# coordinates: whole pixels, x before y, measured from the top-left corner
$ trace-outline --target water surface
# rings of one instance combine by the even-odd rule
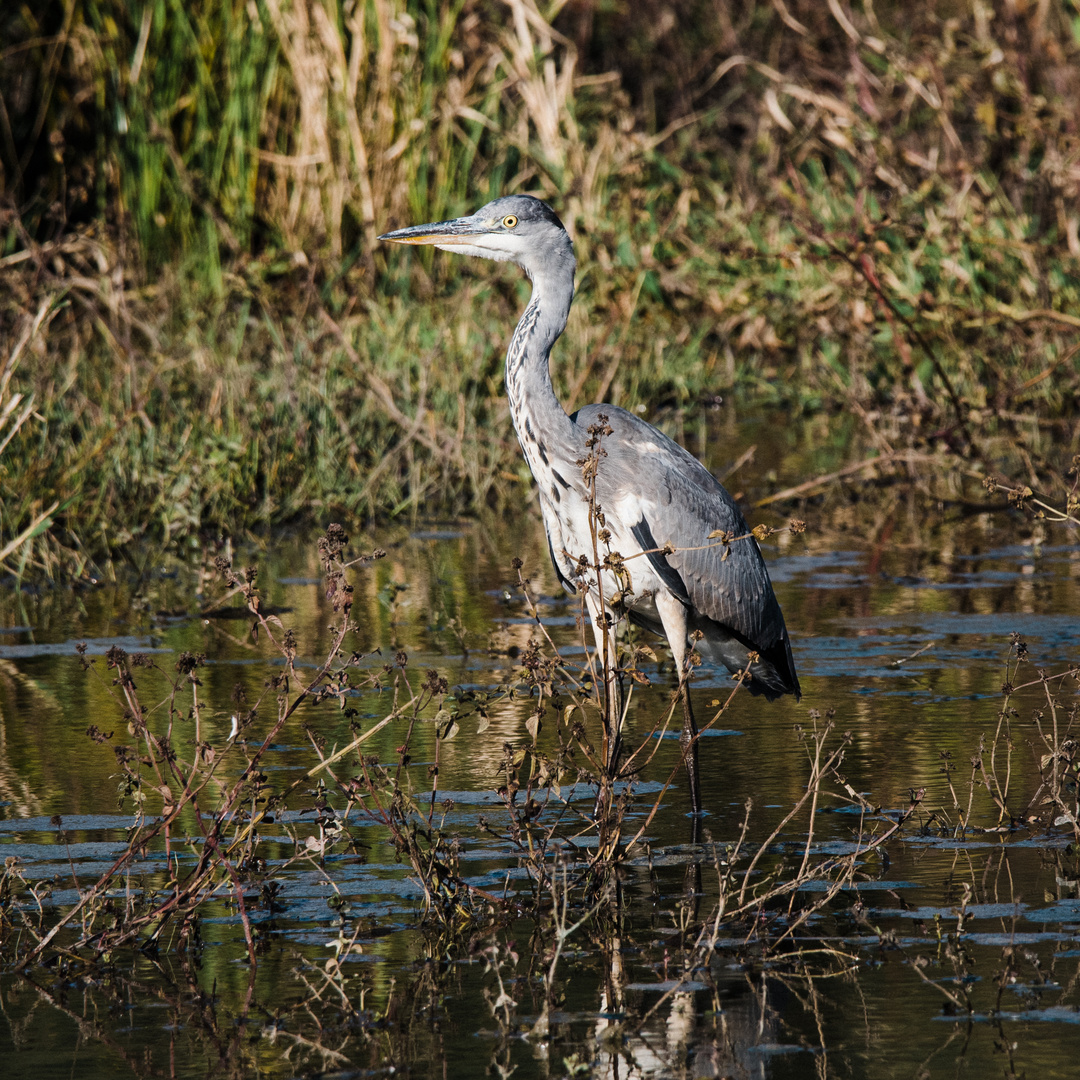
[[[672,773],[676,776],[625,871],[617,921],[585,923],[567,938],[555,969],[557,1006],[540,1025],[551,956],[528,918],[452,945],[423,928],[422,892],[379,821],[354,808],[346,822],[354,843],[338,843],[299,803],[260,828],[270,892],[251,890],[259,963],[252,973],[236,908],[223,898],[205,910],[196,947],[166,936],[154,951],[120,954],[103,967],[64,962],[0,976],[0,1054],[18,1076],[267,1075],[564,1076],[800,1076],[1073,1075],[1080,1053],[1080,876],[1073,830],[1044,800],[1040,772],[1053,722],[1040,672],[1058,674],[1080,658],[1080,547],[1070,533],[1038,534],[1020,519],[947,516],[934,524],[934,543],[838,535],[780,536],[766,556],[792,635],[804,696],[768,705],[740,691],[702,740],[704,832],[693,838],[674,738],[660,738],[627,818],[636,828]],[[67,906],[124,851],[134,807],[120,804],[115,746],[130,739],[105,657],[112,647],[148,655],[168,673],[183,652],[207,654],[200,676],[202,738],[242,761],[245,737],[229,742],[238,689],[255,702],[283,663],[234,599],[232,613],[195,614],[216,586],[193,565],[170,565],[133,580],[0,596],[0,853],[18,864],[45,906]],[[535,517],[506,530],[455,521],[353,543],[387,547],[388,556],[354,573],[357,671],[380,677],[383,685],[348,697],[356,725],[374,724],[393,707],[395,663],[415,689],[436,670],[456,697],[484,693],[487,726],[472,712],[436,751],[434,707],[413,738],[410,773],[417,793],[427,791],[438,752],[437,821],[460,842],[459,874],[472,886],[503,897],[530,885],[509,841],[499,788],[505,746],[527,746],[532,702],[522,688],[521,661],[538,626],[511,564],[519,556],[537,612],[568,669],[585,659],[575,602],[559,591]],[[830,746],[851,735],[840,771],[813,816],[812,857],[848,854],[860,830],[888,828],[921,789],[922,804],[900,832],[774,954],[762,953],[745,923],[718,931],[717,948],[696,972],[679,965],[719,897],[718,867],[749,816],[749,843],[763,843],[806,788],[809,730],[834,720]],[[316,670],[335,620],[311,538],[240,555],[237,566],[257,557],[264,604],[297,636],[301,672]],[[313,765],[312,737],[328,751],[353,737],[339,700],[308,708],[282,730],[262,767],[271,784],[284,784]],[[657,643],[631,705],[630,730],[645,739],[667,708],[673,675]],[[193,865],[198,837],[170,854],[153,848],[117,889],[115,903],[163,886],[174,860]],[[348,961],[349,1020],[325,984],[326,963],[342,933],[359,943]],[[711,718],[733,689],[727,674],[702,667],[693,687],[699,717]],[[772,842],[769,865],[798,866],[810,827],[804,816]],[[1076,679],[1055,682],[1060,742],[1078,707]],[[391,724],[363,752],[393,766],[403,731]],[[161,675],[136,671],[141,699],[162,710],[169,689]],[[592,793],[563,786],[559,804],[587,815]],[[793,913],[824,894],[818,881],[795,896]],[[1007,795],[1004,817],[985,789],[987,774]],[[1018,685],[1002,729],[1003,683]],[[297,862],[298,845],[317,844],[320,857]],[[687,867],[698,865],[701,884],[687,894]],[[1018,664],[1013,635],[1021,635],[1029,657]]]

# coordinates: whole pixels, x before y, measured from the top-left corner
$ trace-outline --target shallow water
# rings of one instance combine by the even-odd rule
[[[676,776],[625,873],[618,924],[584,925],[567,939],[556,971],[559,998],[545,1034],[537,1031],[548,964],[533,954],[534,925],[524,918],[456,950],[421,928],[422,892],[381,826],[354,809],[346,823],[357,845],[327,844],[322,860],[292,861],[298,844],[326,838],[309,814],[282,812],[260,831],[274,896],[251,896],[260,960],[252,975],[236,910],[224,899],[207,907],[198,949],[181,952],[170,938],[154,953],[118,956],[104,967],[57,965],[0,975],[0,1057],[20,1076],[295,1074],[455,1076],[800,1076],[1073,1075],[1080,1055],[1080,877],[1072,829],[1037,801],[1042,744],[1032,713],[1048,708],[1038,672],[1059,673],[1080,656],[1080,550],[1071,533],[1035,534],[1022,520],[945,517],[934,522],[933,543],[843,535],[784,537],[766,556],[791,631],[804,697],[767,704],[740,691],[702,739],[704,837],[692,844],[673,731],[643,774],[627,821],[636,828],[671,774]],[[128,737],[103,656],[111,647],[149,654],[168,671],[181,651],[207,654],[201,673],[202,738],[227,747],[238,683],[253,702],[281,664],[265,640],[252,641],[249,616],[194,618],[196,592],[214,587],[183,565],[72,592],[5,593],[0,602],[0,855],[19,858],[26,882],[53,887],[44,905],[69,905],[124,850],[132,806],[119,810],[114,746]],[[390,554],[354,575],[357,670],[377,673],[403,649],[414,688],[435,668],[457,690],[491,693],[485,732],[468,716],[454,739],[439,744],[437,815],[461,842],[459,873],[471,885],[501,896],[529,886],[502,828],[502,745],[527,745],[530,701],[506,696],[536,625],[510,565],[520,555],[542,620],[568,666],[584,659],[574,603],[559,592],[534,518],[506,534],[478,524],[433,525],[397,538],[374,537]],[[716,952],[698,973],[680,971],[681,927],[699,927],[720,896],[714,861],[737,839],[750,801],[749,840],[761,844],[806,787],[809,712],[835,712],[836,735],[850,733],[842,779],[867,805],[824,796],[814,817],[813,858],[850,853],[860,827],[886,828],[923,788],[920,810],[776,955],[764,957],[743,925],[720,933]],[[333,618],[311,543],[281,542],[258,558],[264,601],[299,641],[302,670],[315,671]],[[262,767],[272,783],[285,783],[314,763],[306,724],[329,750],[352,738],[337,701],[306,711],[283,730]],[[1004,682],[1033,683],[1012,697],[1011,756],[999,739],[994,766],[1015,820],[1003,820],[980,782],[971,788],[972,756],[994,741]],[[350,1021],[312,995],[342,923],[361,947],[348,962],[356,1009]],[[669,702],[670,668],[650,663],[631,703],[630,730],[645,739]],[[116,904],[162,885],[171,862],[154,849],[116,888]],[[693,690],[700,719],[732,691],[726,673],[701,668]],[[431,786],[435,723],[414,734],[411,770],[419,793]],[[394,696],[389,675],[381,688],[350,697],[362,726],[387,715]],[[808,833],[805,816],[775,839],[770,856],[798,865]],[[391,724],[365,751],[392,765],[403,733]],[[143,703],[165,701],[164,679],[137,671]],[[1076,680],[1059,685],[1061,731],[1078,704]],[[593,793],[564,786],[559,798],[587,815]],[[1009,635],[1022,634],[1031,658],[1016,670]],[[698,895],[687,899],[687,865],[701,866]],[[813,881],[796,896],[796,910],[827,888]],[[194,864],[198,843],[172,851],[174,863]],[[513,1008],[493,1010],[501,976]],[[88,673],[74,646],[87,643]],[[970,828],[957,828],[971,798]],[[91,724],[111,739],[87,739]]]

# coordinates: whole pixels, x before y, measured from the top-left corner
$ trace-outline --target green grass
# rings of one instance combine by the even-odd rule
[[[597,7],[591,37],[573,46],[532,24],[524,41],[506,10],[474,2],[310,4],[308,28],[289,4],[84,2],[65,24],[62,4],[2,16],[32,96],[20,95],[11,62],[0,73],[10,136],[2,151],[4,191],[21,209],[4,217],[1,323],[10,342],[23,340],[44,304],[45,317],[21,347],[4,347],[1,410],[19,395],[34,406],[0,456],[0,546],[38,530],[5,559],[8,569],[60,572],[119,555],[138,537],[175,546],[201,537],[336,515],[367,521],[520,507],[530,496],[501,388],[502,354],[528,290],[516,271],[434,253],[386,251],[373,237],[385,227],[457,214],[505,190],[531,190],[551,199],[577,238],[579,295],[555,360],[557,391],[572,406],[600,398],[653,415],[677,433],[695,409],[721,395],[784,409],[788,416],[844,412],[847,459],[906,452],[955,461],[974,500],[980,477],[1000,473],[1066,504],[1080,376],[1073,348],[1080,322],[1075,102],[1080,94],[1072,0],[1041,6],[1022,21],[1003,5],[986,24],[973,8],[912,18],[902,7],[853,12],[858,44],[810,2],[787,5],[803,32],[790,28],[767,3],[737,28],[738,52],[754,63],[716,66],[733,53],[718,22],[673,30],[663,50],[641,49],[646,22],[615,23]],[[636,100],[593,64],[600,57],[650,93]]]

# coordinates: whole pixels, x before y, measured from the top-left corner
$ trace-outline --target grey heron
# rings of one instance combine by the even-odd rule
[[[532,282],[532,296],[517,325],[506,355],[505,383],[516,433],[538,488],[551,558],[560,581],[569,592],[584,591],[598,651],[605,661],[609,768],[616,767],[622,722],[611,617],[622,614],[667,638],[677,672],[684,716],[680,739],[694,814],[701,810],[697,760],[697,732],[688,688],[690,648],[735,673],[748,671],[747,689],[771,700],[788,693],[801,695],[788,634],[760,549],[731,495],[687,450],[632,413],[611,405],[589,405],[568,416],[554,393],[549,367],[550,350],[564,330],[574,292],[576,262],[571,239],[551,207],[532,196],[514,195],[493,200],[471,216],[408,227],[384,234],[378,239],[517,263]],[[740,539],[726,544],[715,540],[720,532]],[[597,552],[608,568],[597,567]]]

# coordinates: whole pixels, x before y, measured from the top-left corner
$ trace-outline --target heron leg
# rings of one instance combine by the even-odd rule
[[[680,672],[679,686],[683,705],[683,725],[680,737],[680,743],[690,791],[691,811],[696,816],[702,812],[698,766],[698,733],[690,698],[688,674],[684,667]]]
[[[689,690],[689,671],[687,667],[687,623],[686,610],[682,602],[668,592],[657,592],[654,599],[659,616],[672,653],[678,674],[678,683],[683,709],[683,723],[680,740],[683,762],[687,774],[692,814],[697,815],[702,812],[698,766],[698,751],[697,728],[693,713]]]

